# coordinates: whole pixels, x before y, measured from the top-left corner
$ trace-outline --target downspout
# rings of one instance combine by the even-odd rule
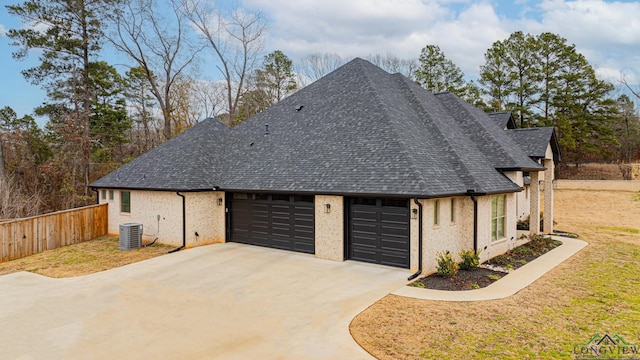
[[[474,215],[473,238],[473,249],[475,254],[479,253],[478,252],[478,203],[477,198],[476,196],[481,194],[476,193],[475,190],[471,189],[473,190],[467,190],[467,193],[470,197],[474,204]]]
[[[418,217],[419,225],[418,223],[419,232],[419,236],[418,252],[419,250],[418,259],[418,270],[407,279],[407,281],[411,281],[417,277],[422,273],[422,263],[423,241],[423,225],[422,204],[418,201],[417,197],[414,198],[414,202],[418,207]]]
[[[478,242],[477,234],[478,222],[478,203],[477,199],[475,195],[472,195],[471,198],[474,204],[474,215],[473,236],[473,245],[474,253],[478,255],[478,251],[477,247],[478,247],[477,241]]]
[[[183,241],[182,246],[179,247],[171,250],[167,253],[171,253],[179,251],[185,248],[186,246],[186,203],[185,196],[178,191],[178,192],[175,193],[182,198],[182,216],[183,236]]]
[[[92,188],[90,189],[96,193],[96,205],[100,204],[100,199],[99,190],[95,188]]]

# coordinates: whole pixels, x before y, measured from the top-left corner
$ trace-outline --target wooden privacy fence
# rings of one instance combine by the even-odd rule
[[[102,204],[51,213],[33,217],[0,222],[0,262],[10,261],[47,250],[82,242],[107,234],[108,224],[108,204]]]

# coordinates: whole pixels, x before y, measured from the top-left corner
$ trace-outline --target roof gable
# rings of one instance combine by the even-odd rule
[[[511,112],[495,112],[493,113],[489,113],[488,115],[500,128],[505,130],[510,129],[516,129],[516,124]]]
[[[555,131],[553,127],[543,127],[541,128],[525,128],[509,130],[507,132],[513,139],[523,150],[529,157],[536,159],[542,159],[546,157],[546,151],[548,146],[550,146],[553,153],[554,161],[560,161],[561,157]]]

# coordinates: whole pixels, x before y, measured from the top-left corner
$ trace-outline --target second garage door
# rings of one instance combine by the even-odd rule
[[[359,198],[349,199],[348,234],[347,255],[349,259],[404,268],[410,268],[410,222],[409,201],[404,199]]]
[[[233,193],[230,200],[230,241],[313,254],[315,253],[314,225],[314,197],[284,194],[238,193]]]

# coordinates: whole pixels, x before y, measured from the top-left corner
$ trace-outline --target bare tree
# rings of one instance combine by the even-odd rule
[[[301,59],[298,66],[296,68],[300,78],[298,82],[304,86],[311,82],[315,81],[333,71],[346,63],[346,60],[342,58],[337,53],[313,53]]]
[[[5,163],[3,148],[2,134],[0,131],[0,192],[7,192],[3,189],[3,185],[7,184],[7,180],[8,178]]]
[[[124,0],[114,12],[113,18],[115,33],[108,36],[115,48],[129,56],[143,72],[150,85],[150,91],[156,99],[164,120],[164,127],[163,132],[165,139],[171,139],[174,108],[170,107],[174,104],[172,87],[185,76],[186,70],[195,60],[202,47],[198,48],[189,41],[182,5],[178,0],[168,0],[169,17],[162,16],[166,11],[161,10],[157,0]]]
[[[387,55],[373,54],[367,56],[367,60],[379,67],[392,74],[399,73],[405,76],[410,79],[414,80],[414,74],[418,66],[417,62],[412,59],[403,59],[396,56],[390,53],[385,54]]]
[[[198,80],[191,83],[192,93],[192,105],[196,113],[200,114],[201,119],[211,118],[217,115],[221,110],[220,105],[226,102],[226,81],[218,81]]]
[[[622,73],[620,83],[624,85],[636,98],[640,99],[640,90],[634,90],[628,82],[624,73]]]
[[[42,194],[38,192],[36,193],[25,191],[24,187],[15,178],[10,176],[5,179],[0,179],[0,207],[0,219],[7,219],[18,218],[37,215],[42,207]]]
[[[185,14],[199,31],[201,36],[214,52],[219,61],[217,67],[226,82],[226,102],[228,114],[222,119],[229,127],[237,114],[238,104],[245,87],[246,80],[249,75],[259,62],[266,28],[266,20],[262,12],[253,12],[240,8],[235,8],[226,15],[219,10],[210,7],[207,3],[196,0],[184,0],[183,7]]]

